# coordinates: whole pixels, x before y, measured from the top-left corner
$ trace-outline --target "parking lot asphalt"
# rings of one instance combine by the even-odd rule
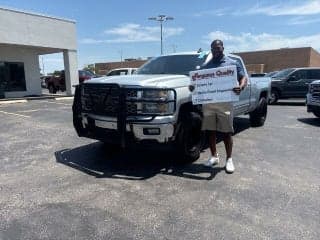
[[[319,169],[320,151],[320,120],[307,112],[303,101],[283,101],[276,105],[269,106],[268,118],[264,127],[251,129],[247,115],[235,119],[236,133],[234,137],[234,159],[236,170],[233,174],[225,174],[224,161],[212,168],[203,165],[209,155],[209,150],[203,152],[200,159],[192,164],[186,165],[177,164],[171,153],[152,150],[138,151],[132,149],[126,152],[111,153],[99,142],[77,137],[72,125],[71,99],[59,100],[37,100],[16,104],[0,105],[0,239],[258,239],[319,239],[320,231],[320,173]],[[223,159],[225,155],[223,143],[219,141],[218,150]]]

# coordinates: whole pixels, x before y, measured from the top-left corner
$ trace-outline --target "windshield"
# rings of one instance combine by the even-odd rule
[[[197,66],[201,66],[204,62],[206,58],[206,55],[199,57],[199,55],[194,54],[192,55],[176,55],[162,56],[154,58],[149,61],[137,70],[136,74],[168,74],[185,75],[189,75],[189,72],[195,70]]]
[[[289,69],[285,69],[278,72],[276,74],[271,77],[274,78],[279,78],[279,79],[287,77],[290,73],[294,71],[294,69],[292,68],[287,68]]]

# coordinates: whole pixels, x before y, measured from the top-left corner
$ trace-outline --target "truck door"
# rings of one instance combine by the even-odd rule
[[[307,70],[298,70],[289,75],[289,76],[287,80],[287,83],[283,90],[283,96],[288,97],[302,97],[306,95],[308,88],[307,81],[308,83],[307,74]]]
[[[250,97],[251,83],[245,70],[244,65],[240,59],[231,57],[234,61],[235,59],[239,65],[247,76],[246,76],[248,80],[247,85],[247,87],[242,91],[241,92],[239,98],[239,102],[238,102],[234,104],[235,110],[235,114],[238,115],[238,113],[243,113],[248,111],[249,110],[250,102]]]

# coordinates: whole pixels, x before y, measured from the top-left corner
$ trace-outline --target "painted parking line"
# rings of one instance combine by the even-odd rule
[[[23,110],[17,111],[15,112],[23,113],[36,112],[41,110],[45,110],[43,109],[34,109],[32,110]]]
[[[4,111],[0,111],[0,113],[2,113],[8,115],[12,115],[26,118],[30,118],[30,116],[20,114],[12,113]]]
[[[55,100],[59,101],[64,100],[73,100],[74,97],[56,97]]]
[[[3,105],[17,103],[25,103],[29,101],[26,100],[13,100],[9,101],[0,101],[0,105]]]
[[[72,106],[72,104],[69,104],[57,102],[49,101],[45,101],[49,103],[63,105],[68,106]]]

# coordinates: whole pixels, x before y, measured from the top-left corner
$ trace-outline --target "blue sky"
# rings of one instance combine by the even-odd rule
[[[239,1],[235,0],[229,1],[200,0],[196,1],[176,0],[142,0],[138,1],[120,0],[63,1],[59,0],[52,1],[34,0],[0,0],[0,6],[40,13],[75,20],[77,28],[78,50],[78,64],[80,69],[86,64],[98,62],[118,61],[122,58],[143,58],[160,55],[160,26],[158,22],[148,20],[148,18],[162,14],[174,17],[172,21],[164,22],[163,37],[164,53],[196,50],[200,48],[209,49],[210,42],[217,37],[224,41],[226,52],[249,51],[290,47],[300,47],[311,46],[320,52],[320,0],[300,1]],[[46,55],[43,59],[46,72],[63,68],[62,54]]]

